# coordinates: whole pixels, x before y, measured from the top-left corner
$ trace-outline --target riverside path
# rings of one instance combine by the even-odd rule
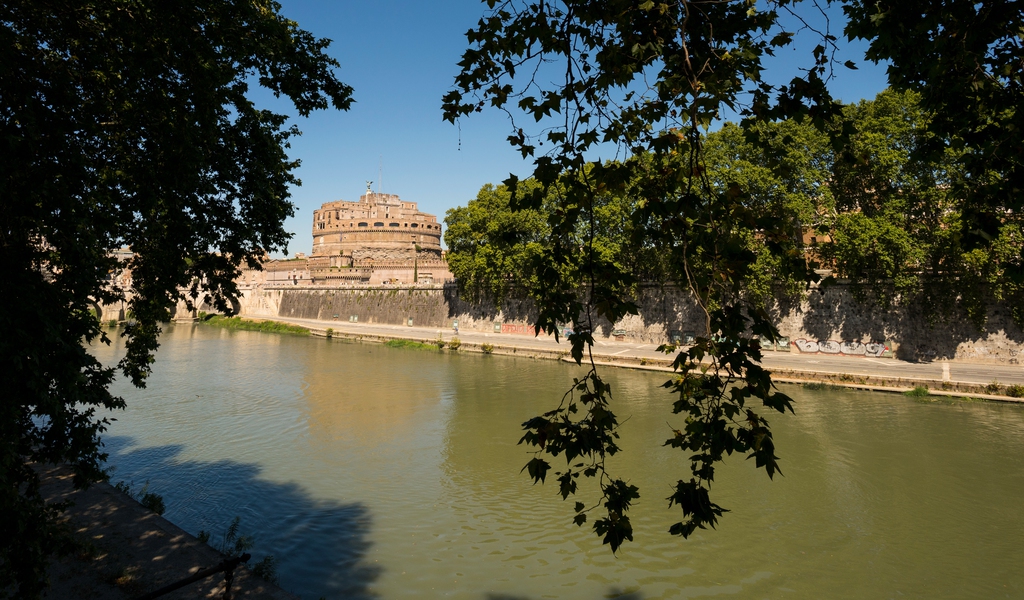
[[[1024,365],[1009,365],[951,361],[911,362],[890,358],[874,358],[815,354],[810,355],[793,352],[764,352],[762,365],[772,370],[861,377],[959,382],[964,384],[985,385],[996,382],[1002,385],[1024,384]],[[450,329],[369,323],[359,323],[280,317],[246,317],[276,321],[314,328],[331,328],[336,332],[357,335],[375,335],[398,338],[408,337],[435,339],[439,336],[446,341],[456,336],[463,342],[500,345],[528,349],[553,351],[568,350],[568,345],[562,337],[556,342],[553,336],[543,334],[539,336],[515,334],[490,333],[461,329],[457,335]],[[664,360],[669,357],[657,350],[658,344],[605,340],[598,340],[594,348],[594,360],[637,359]]]

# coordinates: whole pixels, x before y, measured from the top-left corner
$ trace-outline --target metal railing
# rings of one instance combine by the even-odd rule
[[[200,571],[189,577],[163,587],[140,597],[135,600],[152,600],[221,572],[225,572],[225,588],[223,596],[223,600],[231,600],[231,589],[235,570],[240,563],[247,562],[251,557],[249,553],[244,554],[226,559],[216,566]]]

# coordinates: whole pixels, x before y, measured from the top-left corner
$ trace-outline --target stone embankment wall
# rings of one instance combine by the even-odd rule
[[[279,291],[276,298],[267,300],[267,305],[272,306],[276,301],[279,316],[310,319],[347,321],[354,320],[363,323],[407,324],[410,317],[415,325],[444,326],[447,321],[449,309],[445,302],[443,291],[429,287],[422,288],[391,286],[372,287],[368,286],[352,289],[319,290],[315,289]]]
[[[799,302],[776,305],[771,312],[782,336],[789,338],[781,351],[868,356],[892,356],[909,360],[949,359],[1017,364],[1024,349],[1024,332],[1013,323],[1006,306],[991,304],[986,331],[980,331],[963,317],[935,315],[925,306],[909,306],[884,310],[870,303],[857,302],[849,286],[835,285],[822,292],[812,291]],[[240,314],[256,317],[285,317],[367,323],[408,324],[409,318],[415,326],[450,328],[456,319],[463,330],[532,335],[536,309],[529,300],[510,300],[499,310],[490,302],[469,302],[459,297],[455,284],[407,286],[359,286],[331,289],[309,287],[257,288],[244,291]],[[693,335],[705,335],[704,315],[687,293],[674,287],[644,286],[637,300],[641,314],[628,316],[614,324],[601,320],[595,322],[595,335],[642,343],[659,344]]]
[[[909,360],[955,359],[959,360],[1019,364],[1024,350],[1024,332],[1013,321],[1008,307],[995,302],[988,303],[985,330],[981,331],[963,315],[946,315],[935,312],[935,308],[921,302],[884,310],[872,302],[858,302],[850,285],[834,285],[822,291],[813,290],[797,305],[776,305],[773,314],[780,332],[794,340],[826,340],[872,342],[884,341],[894,345],[897,357]]]

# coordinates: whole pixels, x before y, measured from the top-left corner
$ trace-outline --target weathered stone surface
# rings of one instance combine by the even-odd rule
[[[401,261],[412,262],[414,258],[414,253],[411,248],[406,245],[406,247],[392,248],[360,248],[352,250],[351,256],[353,261],[357,263],[364,261],[395,262]]]
[[[813,291],[799,303],[776,304],[771,311],[781,334],[790,339],[790,350],[870,356],[896,355],[907,360],[952,359],[1017,364],[1024,347],[1024,332],[1013,323],[1007,308],[996,303],[990,304],[987,331],[980,331],[963,317],[934,317],[927,306],[914,305],[883,310],[872,304],[858,302],[848,286],[836,285],[821,293]],[[510,298],[499,310],[492,302],[469,302],[459,297],[455,284],[424,286],[368,286],[334,289],[299,288],[289,289],[256,289],[247,291],[242,303],[242,314],[264,317],[283,316],[313,319],[350,321],[353,316],[361,323],[406,324],[411,317],[415,325],[449,328],[458,319],[460,329],[491,332],[531,333],[537,314],[531,300]],[[663,344],[677,337],[706,334],[706,317],[687,293],[672,286],[643,286],[637,300],[641,314],[630,315],[613,324],[601,319],[595,320],[594,327],[596,337],[614,336],[640,343]]]
[[[395,194],[375,193],[369,190],[356,202],[340,201],[324,203],[320,209],[313,211],[313,256],[338,258],[330,266],[351,266],[352,261],[369,260],[412,260],[413,247],[418,247],[423,257],[439,259],[441,255],[441,227],[435,216],[419,211],[416,202],[404,201]]]
[[[281,291],[278,315],[299,318],[327,320],[334,319],[348,321],[354,317],[358,322],[403,324],[411,317],[415,324],[445,326],[449,311],[442,289],[402,287],[391,287],[330,290],[299,289]]]

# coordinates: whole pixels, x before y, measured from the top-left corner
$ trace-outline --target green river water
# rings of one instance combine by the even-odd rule
[[[797,414],[771,417],[784,476],[773,480],[737,456],[718,471],[715,500],[730,510],[717,530],[701,531],[687,541],[666,532],[681,515],[666,508],[671,483],[688,473],[683,454],[660,446],[679,422],[661,385],[668,375],[606,368],[620,416],[623,453],[610,463],[613,472],[627,475],[642,493],[632,513],[636,539],[613,556],[588,527],[573,526],[571,502],[562,502],[553,484],[532,486],[521,470],[529,455],[517,444],[521,421],[553,407],[579,370],[571,365],[526,359],[444,353],[195,326],[168,326],[153,374],[145,391],[120,382],[116,389],[129,402],[105,435],[114,480],[144,484],[165,498],[167,518],[193,534],[204,528],[218,536],[237,515],[243,532],[255,536],[254,557],[276,555],[281,586],[305,598],[456,598],[498,600],[631,598],[1024,598],[1024,407],[984,403],[925,403],[898,395],[790,388]],[[123,350],[116,344],[94,349],[103,362],[113,363]]]

